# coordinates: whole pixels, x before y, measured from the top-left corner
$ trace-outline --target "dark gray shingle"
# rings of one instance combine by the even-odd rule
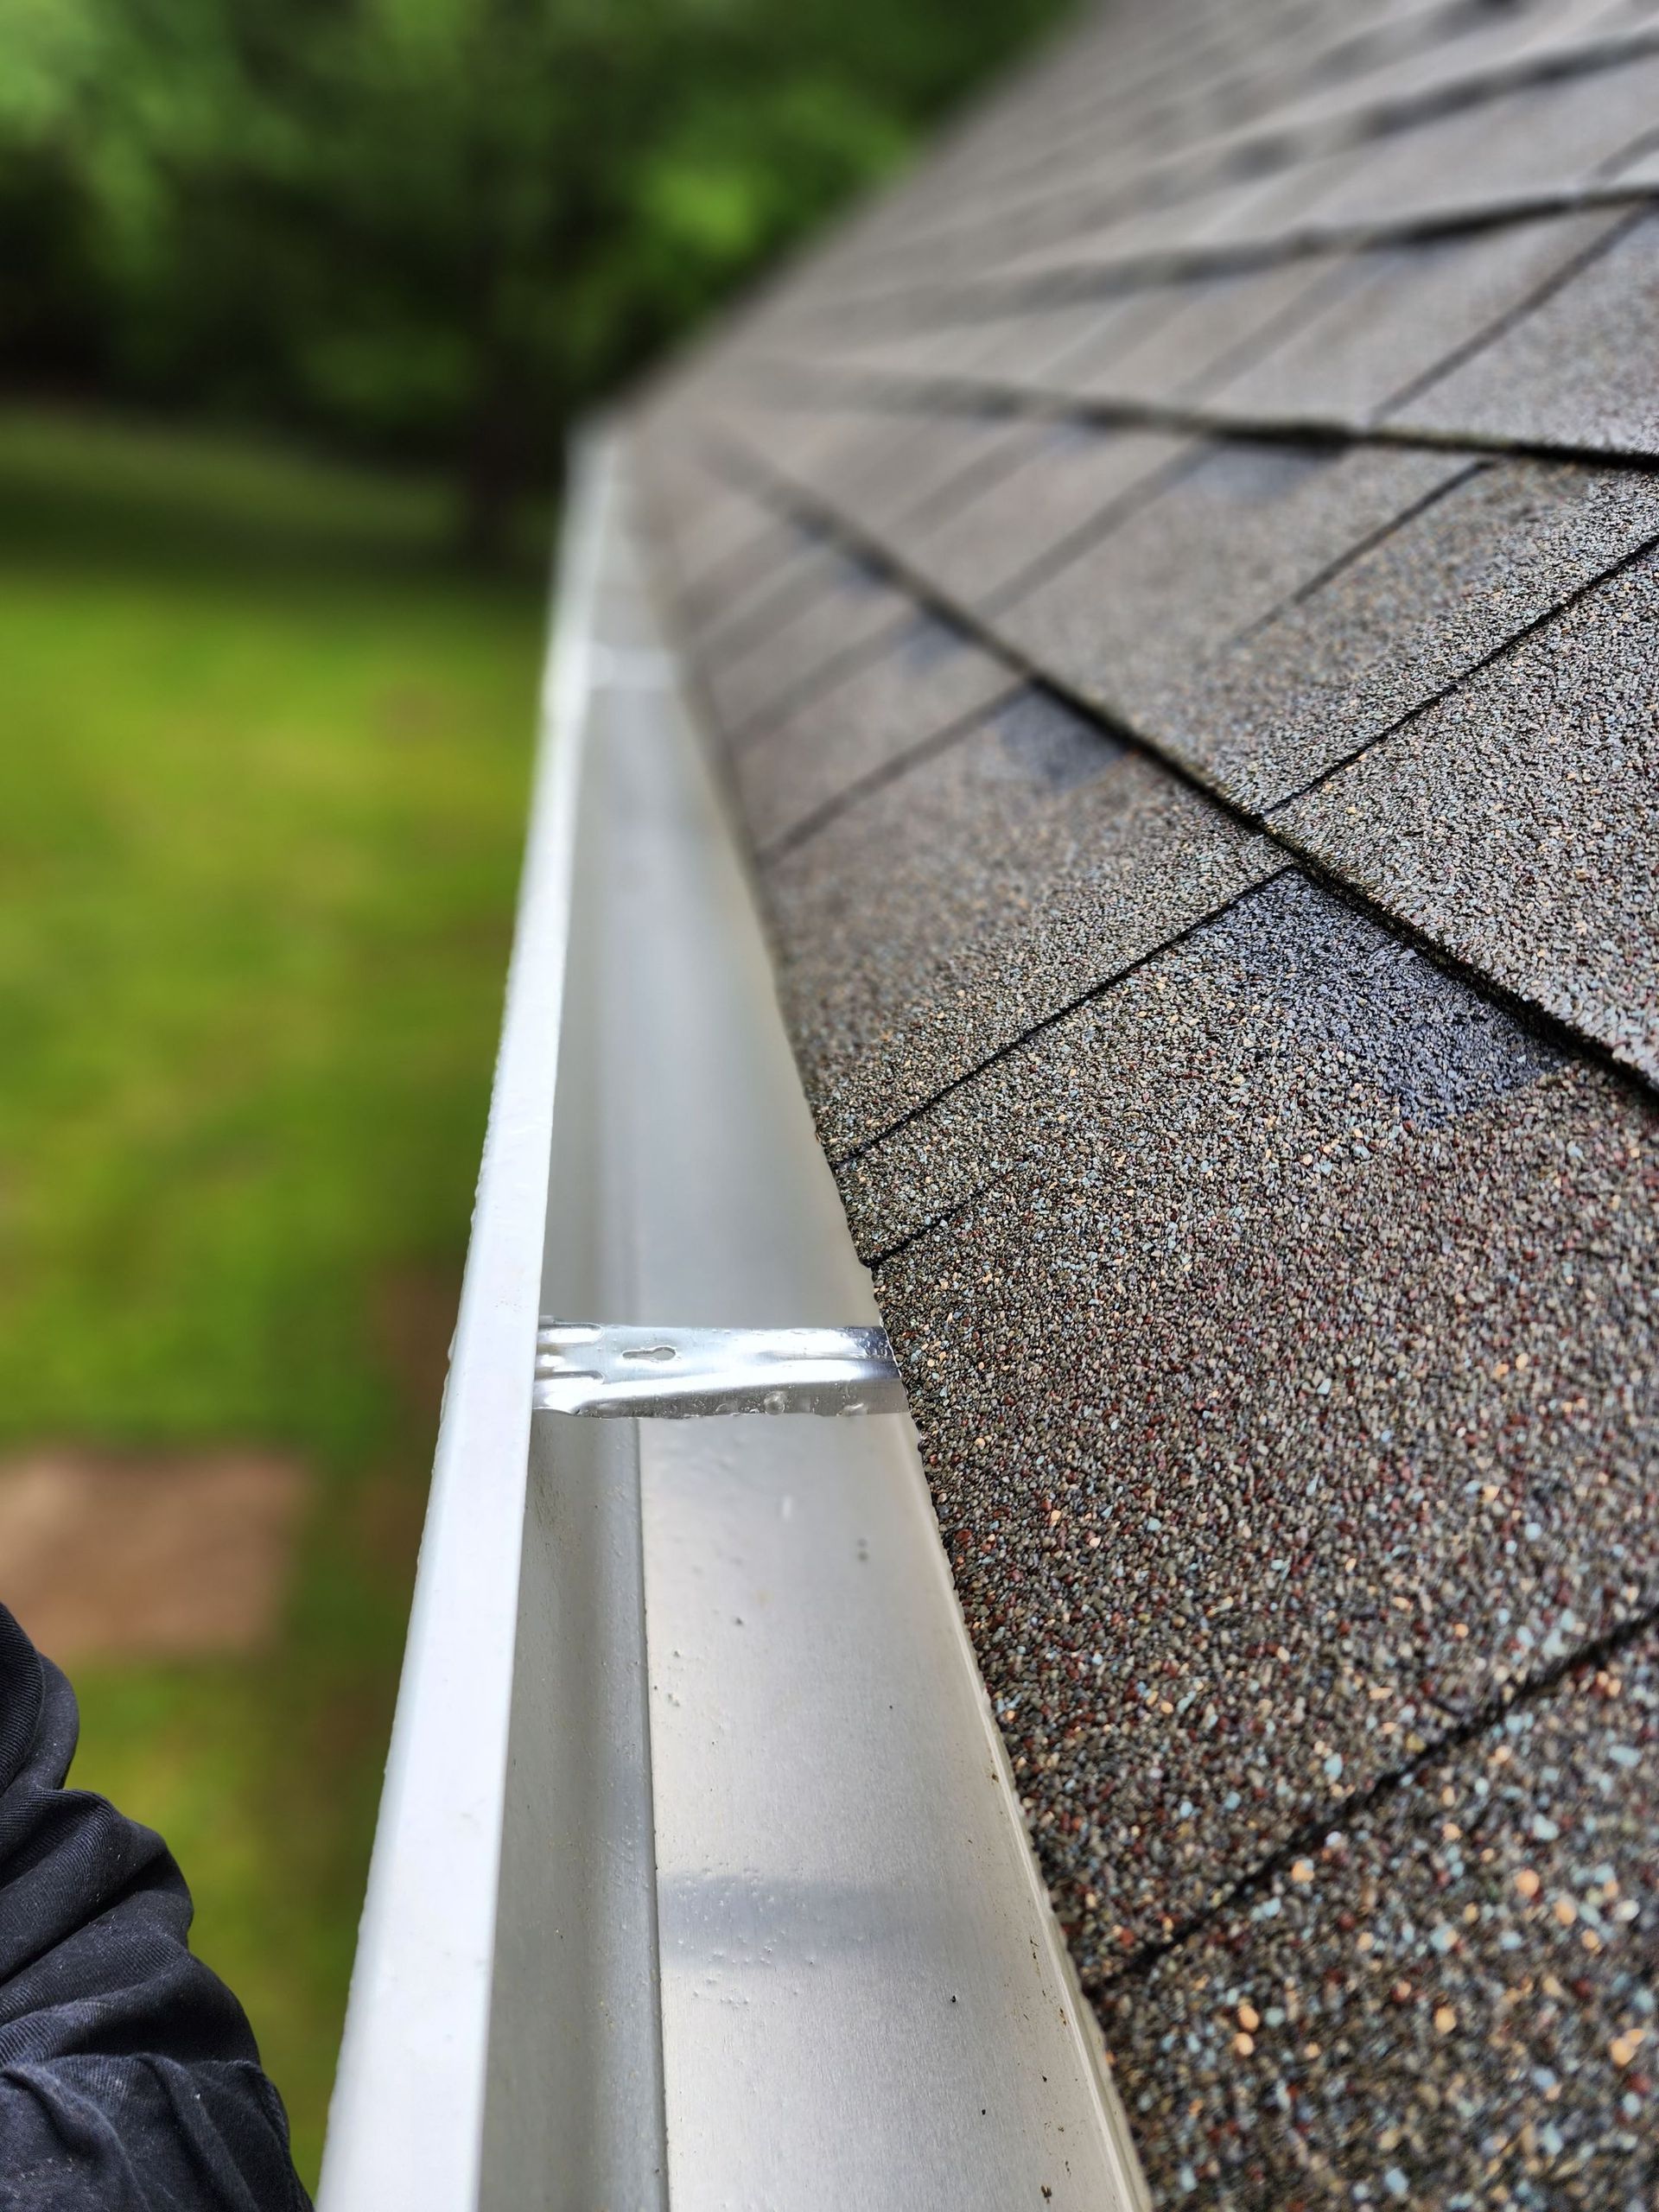
[[[1042,695],[1027,692],[893,782],[874,791],[766,870],[763,882],[779,955],[780,983],[824,1142],[833,1156],[868,1141],[1062,1007],[1199,920],[1281,862],[1267,842],[1243,830],[1143,758],[1129,753]]]
[[[936,617],[919,613],[843,681],[756,729],[735,756],[733,773],[751,839],[760,854],[800,831],[825,805],[1020,684],[1016,672]]]
[[[1499,462],[1460,480],[1322,586],[1184,682],[1136,703],[1140,722],[1243,804],[1269,810],[1391,728],[1659,531],[1659,483],[1643,475],[1523,462]]]
[[[1141,699],[1179,683],[1196,663],[1220,652],[1241,630],[1264,619],[1293,594],[1313,584],[1327,566],[1465,470],[1461,456],[1361,448],[1346,454],[1295,447],[1238,443],[1211,447],[1162,492],[1043,582],[998,610],[998,629],[1021,652],[1080,693],[1132,718]]]
[[[1293,334],[1214,395],[1225,409],[1363,425],[1380,416],[1396,413],[1393,402],[1568,270],[1625,219],[1624,212],[1602,210],[1357,255]]]
[[[1402,425],[1443,432],[1659,456],[1659,221],[1650,218],[1636,227],[1542,305],[1397,410]]]
[[[1649,557],[1602,584],[1552,624],[1284,815],[1284,830],[1308,851],[1472,964],[1600,1041],[1624,1060],[1659,1081],[1659,902],[1654,894],[1659,842],[1659,566]]]
[[[1299,1853],[1194,1935],[1108,1992],[1102,2017],[1160,2202],[1281,2203],[1313,2188],[1325,2201],[1466,2208],[1529,2204],[1585,2212],[1644,2212],[1653,2199],[1652,2089],[1659,2024],[1651,1929],[1659,1904],[1652,1840],[1659,1817],[1659,1639],[1652,1633],[1566,1676],[1448,1752],[1413,1762],[1398,1788],[1355,1815],[1338,1807]]]

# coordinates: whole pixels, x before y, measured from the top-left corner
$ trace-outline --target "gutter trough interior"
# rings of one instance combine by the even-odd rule
[[[405,1914],[389,1868],[449,1849],[441,1791],[388,1794],[321,2202],[360,2204],[363,2177],[396,2172],[402,2207],[721,2206],[1131,2209],[1147,2201],[1091,2016],[1078,1995],[960,1613],[907,1412],[654,1420],[536,1414],[524,1462],[516,1600],[474,1580],[473,1605],[514,1611],[488,1956],[453,1959]],[[588,588],[563,595],[546,775],[561,772],[571,864],[545,1220],[516,1211],[508,1231],[540,1248],[539,1313],[685,1330],[879,1329],[879,1314],[804,1101],[747,875],[639,563],[622,464],[607,445],[589,452],[571,528],[588,545]],[[478,2070],[474,2107],[429,2118],[402,2091],[410,2015],[380,1987],[397,1957],[485,1993],[482,2028],[454,2060]],[[423,1586],[450,1576],[468,1534],[438,1494],[422,1557]],[[499,1073],[489,1147],[547,1105],[507,1096]],[[413,1640],[397,1730],[418,1740],[421,1654]],[[466,1302],[445,1420],[467,1395]],[[467,1626],[456,1617],[442,1662],[466,1669]],[[474,1245],[487,1228],[489,1148]]]

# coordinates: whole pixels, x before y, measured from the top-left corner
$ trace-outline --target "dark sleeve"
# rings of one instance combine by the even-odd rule
[[[187,1947],[192,1905],[181,1874],[161,1839],[92,1794],[63,1787],[75,1746],[79,1719],[72,1689],[0,1605],[0,2212],[304,2212],[308,2201],[290,2164],[285,2116],[238,2000]]]

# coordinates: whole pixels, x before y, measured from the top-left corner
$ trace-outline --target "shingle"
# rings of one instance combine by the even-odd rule
[[[1659,182],[1659,125],[1643,131],[1606,165],[1605,175],[1621,185],[1653,185]]]
[[[1036,354],[1011,336],[1000,351],[987,355],[980,365],[982,376],[1014,385],[1070,397],[1091,391],[1108,366],[1155,340],[1185,305],[1184,289],[1175,285],[1161,285],[1086,302],[1064,312],[1072,319],[1070,340]]]
[[[873,790],[765,870],[763,881],[779,961],[779,979],[807,1088],[826,1147],[836,1154],[868,1140],[1050,1015],[1211,912],[1282,862],[1266,839],[1250,836],[1142,756],[1130,753],[1046,696],[1029,690],[893,781]]]
[[[658,437],[641,455],[641,491],[651,528],[678,592],[691,590],[741,563],[777,526],[776,518],[759,498],[720,479],[686,440]]]
[[[1389,403],[1422,380],[1567,270],[1626,218],[1605,210],[1356,255],[1308,319],[1243,372],[1222,383],[1212,395],[1229,410],[1363,424],[1389,411]]]
[[[1599,586],[1554,621],[1277,819],[1288,836],[1462,957],[1599,1041],[1651,1078],[1659,1080],[1659,921],[1654,897],[1655,855],[1659,850],[1659,566],[1649,556]]]
[[[841,1167],[842,1190],[860,1250],[868,1256],[917,1235],[995,1182],[1073,1140],[1089,1143],[1094,1118],[1120,1112],[1116,1090],[1087,1107],[1076,1068],[1099,1058],[1089,1084],[1120,1083],[1126,1100],[1145,1121],[1166,1115],[1175,1127],[1184,1109],[1155,1089],[1160,1065],[1226,1068],[1240,1052],[1239,1071],[1212,1077],[1236,1094],[1218,1103],[1224,1129],[1231,1107],[1270,1112],[1269,1083],[1313,1089],[1291,1122],[1334,1113],[1314,1141],[1341,1133],[1342,1096],[1386,1099],[1388,1113],[1433,1121],[1529,1079],[1554,1059],[1487,1001],[1289,869],[1267,864],[1237,901],[1205,925],[1185,951],[1174,944],[1149,967],[1029,1042],[906,1121],[888,1116],[889,1133]],[[1206,1037],[1205,1024],[1237,1024],[1241,1007],[1267,1019],[1260,1051]],[[1270,991],[1263,982],[1263,931],[1276,937],[1284,988]],[[1217,1110],[1200,1084],[1189,1103],[1200,1116]],[[1185,1005],[1166,1008],[1161,994],[1178,988]],[[1117,1077],[1104,1071],[1122,1057]]]
[[[861,396],[833,411],[784,404],[747,405],[726,419],[715,441],[722,463],[739,475],[760,467],[770,479],[805,489],[815,497],[832,497],[859,511],[899,510],[925,497],[959,464],[959,449],[975,433],[995,426],[986,421],[884,404]]]
[[[1205,944],[1219,951],[1251,995],[1261,993],[1283,1007],[1298,1044],[1343,1053],[1363,1065],[1367,1078],[1396,1103],[1402,1114],[1422,1128],[1437,1128],[1522,1085],[1556,1063],[1557,1053],[1519,1028],[1505,1012],[1427,963],[1423,957],[1293,873],[1261,896],[1239,904],[1213,926]]]
[[[1052,208],[1041,234],[1022,241],[982,240],[980,253],[955,274],[995,271],[1000,279],[1108,265],[1124,257],[1199,245],[1263,243],[1308,231],[1397,225],[1455,212],[1471,213],[1587,183],[1646,127],[1659,102],[1659,57],[1495,94],[1407,123],[1357,143],[1324,149],[1314,137],[1305,156],[1271,166],[1259,180],[1214,158],[1196,160],[1158,194],[1082,191]]]
[[[1033,425],[1023,418],[966,415],[957,418],[957,437],[948,453],[941,449],[937,467],[904,505],[890,512],[881,528],[887,538],[931,527],[944,519],[969,498],[976,496],[1024,462],[1032,448]]]
[[[881,296],[899,296],[910,286],[970,285],[982,272],[1040,246],[1066,223],[1061,211],[1078,201],[1096,199],[1103,188],[1110,195],[1125,188],[1127,175],[1109,171],[1103,184],[1071,185],[1007,200],[982,195],[966,196],[953,210],[950,223],[923,229],[878,260],[868,262],[861,273]]]
[[[1234,175],[1205,175],[1178,194],[1161,197],[1079,198],[1074,221],[1056,227],[1055,235],[1000,261],[986,257],[982,269],[1002,282],[1052,276],[1055,273],[1109,269],[1122,262],[1202,246],[1271,240],[1302,229],[1301,208],[1357,175],[1371,149],[1344,148],[1270,170],[1260,179],[1242,179]]]
[[[1029,272],[1089,258],[1095,238],[1109,227],[1151,217],[1158,236],[1167,242],[1171,228],[1158,219],[1167,207],[1174,211],[1178,230],[1180,207],[1221,188],[1236,197],[1242,175],[1260,168],[1262,124],[1276,141],[1282,130],[1272,111],[1278,60],[1257,36],[1247,39],[1237,59],[1246,66],[1207,86],[1193,82],[1190,60],[1180,65],[1179,98],[1156,117],[1144,99],[1133,104],[1134,137],[1100,127],[1078,143],[1079,159],[1052,172],[1019,198],[1005,191],[986,194],[982,222],[965,220],[960,209],[950,232],[949,273],[963,279],[991,267]]]
[[[1326,84],[1284,105],[1273,114],[1274,128],[1317,135],[1356,122],[1363,128],[1379,110],[1397,102],[1467,99],[1507,72],[1537,67],[1548,57],[1553,65],[1589,60],[1606,46],[1605,0],[1579,0],[1576,6],[1557,1],[1547,9],[1471,7],[1439,10],[1436,32],[1408,52],[1379,60],[1379,65],[1334,85]]]
[[[1052,387],[1052,371],[1088,345],[1113,343],[1115,334],[1141,327],[1141,319],[1152,311],[1142,302],[1122,297],[1086,299],[1057,307],[1027,307],[980,324],[963,326],[964,372],[983,381],[1016,389],[1042,390]]]
[[[1013,312],[951,322],[899,345],[854,346],[846,357],[851,367],[905,372],[919,379],[955,379],[1022,391],[1068,390],[1064,369],[1080,355],[1127,346],[1173,310],[1175,302],[1168,292],[1150,291],[1069,302],[1057,307],[1029,306]]]
[[[1109,265],[1125,257],[1196,245],[1261,245],[1316,230],[1402,226],[1433,216],[1484,210],[1595,181],[1600,166],[1630,144],[1653,113],[1659,69],[1647,62],[1509,93],[1352,145],[1310,153],[1255,179],[1223,173],[1195,179],[1192,189],[1166,203],[1103,211],[1011,261],[998,274],[1035,275],[1057,270]]]
[[[913,603],[872,570],[833,545],[825,544],[816,553],[808,579],[791,574],[786,604],[772,620],[745,624],[742,642],[727,653],[711,649],[699,656],[699,671],[726,730],[738,735],[761,717],[787,709],[807,690],[833,680],[889,635],[896,635],[911,618]]]
[[[745,540],[741,559],[731,556],[717,572],[726,582],[683,589],[678,602],[681,619],[696,652],[706,660],[730,662],[801,609],[822,589],[826,572],[824,537],[791,517],[772,511],[772,527],[758,540]]]
[[[1219,224],[1212,235],[1262,238],[1281,228],[1401,223],[1454,210],[1467,213],[1587,181],[1595,169],[1649,121],[1659,99],[1659,56],[1542,85],[1510,92],[1394,131],[1370,143],[1345,174],[1335,165],[1326,188],[1300,190],[1294,171],[1286,174],[1273,200],[1240,198],[1236,222]]]
[[[1083,694],[1133,718],[1141,698],[1181,680],[1197,658],[1215,654],[1245,626],[1265,618],[1292,593],[1313,582],[1332,561],[1459,474],[1467,463],[1446,454],[1357,448],[1347,453],[1255,442],[1210,446],[1165,490],[997,613],[998,630],[1034,663]]]
[[[1652,1930],[1659,1903],[1653,1841],[1659,1818],[1659,1641],[1650,1630],[1627,1649],[1583,1667],[1446,1754],[1410,1763],[1395,1789],[1352,1815],[1338,1809],[1305,1853],[1227,1905],[1204,1929],[1107,1993],[1102,2018],[1156,2197],[1174,2203],[1195,2188],[1211,2206],[1340,2201],[1441,2207],[1542,2206],[1587,2212],[1645,2212],[1653,2199],[1652,2078],[1659,2024]]]
[[[1659,219],[1648,218],[1537,308],[1399,410],[1398,419],[1408,427],[1659,457],[1659,384],[1653,369],[1659,346]]]
[[[1651,1109],[1606,1077],[1565,1065],[1457,982],[1295,877],[1281,877],[965,1086],[842,1173],[870,1251],[893,1235],[918,1181],[962,1208],[875,1268],[878,1296],[899,1356],[959,1592],[1054,1890],[1084,1974],[1102,1979],[1141,1943],[1160,1942],[1277,1851],[1471,1714],[1562,1654],[1634,1618],[1659,1516],[1659,1260],[1648,1216],[1659,1186],[1659,1134]],[[880,1176],[900,1201],[879,1228],[863,1211]],[[1287,955],[1276,975],[1262,960],[1276,936]]]
[[[870,333],[851,328],[802,331],[781,356],[791,369],[809,369],[825,361],[870,376],[929,381],[961,378],[972,374],[975,354],[988,341],[983,331],[973,323],[945,323]]]
[[[1055,387],[1086,398],[1143,404],[1175,404],[1208,395],[1239,365],[1268,346],[1284,326],[1298,324],[1332,276],[1329,264],[1310,258],[1288,261],[1273,268],[1159,288],[1171,308],[1137,343],[1099,353],[1086,347],[1054,363],[1047,381]]]
[[[1020,679],[1007,664],[983,651],[952,626],[926,613],[916,613],[891,642],[842,681],[759,730],[736,754],[733,774],[751,841],[762,854],[777,842],[795,833],[836,797],[1017,686]]]
[[[1008,443],[1019,427],[981,416],[894,412],[872,418],[866,440],[857,448],[841,450],[823,462],[789,472],[796,480],[873,532],[935,505],[963,477],[976,474]]]
[[[809,406],[750,405],[733,413],[733,442],[761,458],[771,471],[791,480],[814,484],[832,480],[842,481],[852,496],[884,481],[891,487],[914,440],[916,424],[906,416],[851,403],[833,411]]]
[[[1504,461],[1464,478],[1310,594],[1179,682],[1142,690],[1132,706],[1137,722],[1238,802],[1251,808],[1272,808],[1387,730],[1659,531],[1659,481],[1631,472]]]
[[[759,594],[768,592],[779,571],[800,556],[811,541],[792,518],[756,503],[753,526],[695,579],[685,579],[675,596],[680,620],[692,632],[722,626]]]
[[[931,586],[965,606],[982,606],[1020,585],[1038,563],[1061,557],[1077,535],[1104,528],[1180,462],[1186,442],[1161,434],[1111,431],[1079,423],[1027,427],[1026,459],[937,518],[915,528],[894,527],[887,540]]]

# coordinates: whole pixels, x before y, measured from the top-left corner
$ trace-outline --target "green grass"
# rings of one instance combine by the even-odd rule
[[[451,566],[442,494],[264,450],[61,416],[0,414],[0,651],[6,721],[0,788],[0,1449],[52,1440],[191,1449],[226,1441],[286,1450],[311,1470],[311,1497],[279,1645],[253,1659],[78,1670],[84,1731],[74,1777],[163,1830],[198,1898],[195,1945],[242,1995],[292,2118],[301,2171],[314,2179],[354,1936],[498,1027],[523,822],[543,607],[537,573],[480,581]]]

